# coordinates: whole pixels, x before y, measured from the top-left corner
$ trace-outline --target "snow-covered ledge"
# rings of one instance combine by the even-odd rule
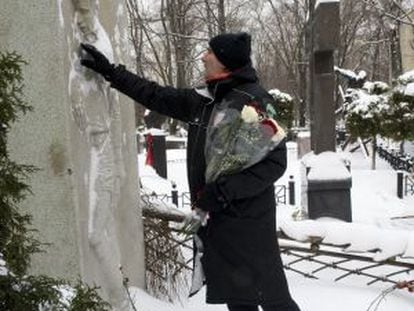
[[[376,252],[373,258],[376,261],[383,261],[393,257],[398,256],[405,258],[414,258],[414,233],[407,230],[395,230],[379,228],[373,225],[352,223],[348,223],[331,219],[321,219],[317,220],[311,220],[299,221],[285,220],[280,222],[280,228],[287,236],[298,241],[306,242],[316,239],[321,240],[322,243],[343,246],[346,252],[367,252],[375,250]]]
[[[308,170],[307,179],[315,181],[338,180],[342,180],[351,178],[351,174],[349,170],[350,164],[350,160],[348,155],[344,153],[339,153],[328,151],[315,155],[313,152],[309,153],[303,157],[302,162]]]

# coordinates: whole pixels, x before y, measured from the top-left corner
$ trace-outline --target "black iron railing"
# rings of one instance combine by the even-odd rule
[[[165,203],[170,203],[175,204],[178,208],[182,208],[186,206],[191,206],[191,198],[189,192],[183,192],[179,193],[174,187],[170,194],[158,194],[154,193],[150,194],[140,194],[144,199],[149,202],[154,202],[156,199]],[[275,198],[277,204],[287,204],[287,185],[275,185]]]
[[[403,170],[407,172],[412,172],[414,168],[414,157],[413,157],[408,154],[404,154],[395,150],[396,149],[389,149],[385,148],[380,145],[376,147],[378,154],[378,155],[390,164],[393,169],[398,170]]]
[[[404,181],[405,187],[405,195],[414,195],[414,178],[413,176],[405,175],[405,183]]]

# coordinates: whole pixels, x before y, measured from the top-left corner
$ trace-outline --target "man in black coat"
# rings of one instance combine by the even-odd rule
[[[191,195],[192,204],[209,214],[208,222],[198,230],[196,238],[203,272],[201,275],[207,287],[207,303],[228,305],[229,310],[256,311],[259,305],[266,311],[299,311],[298,307],[291,297],[288,288],[280,255],[276,232],[276,214],[274,182],[282,176],[286,168],[286,148],[284,140],[258,163],[234,174],[222,176],[214,182],[206,184],[205,179],[206,164],[204,151],[206,139],[206,133],[210,119],[215,117],[214,107],[226,103],[241,111],[244,106],[252,103],[262,111],[266,111],[266,106],[273,102],[272,97],[260,86],[250,58],[251,50],[250,36],[246,33],[217,35],[209,41],[209,47],[202,58],[205,68],[205,76],[207,87],[203,89],[179,89],[161,86],[128,71],[121,65],[116,66],[110,63],[105,56],[90,45],[82,44],[82,48],[89,54],[81,60],[81,64],[103,75],[111,86],[152,110],[187,123],[188,127],[187,171]],[[200,289],[193,287],[193,291]]]

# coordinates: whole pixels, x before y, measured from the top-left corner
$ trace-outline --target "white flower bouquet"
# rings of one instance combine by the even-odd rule
[[[244,106],[241,112],[235,108],[231,108],[229,104],[223,104],[215,107],[207,132],[205,149],[206,163],[206,183],[214,182],[218,177],[239,172],[259,162],[286,137],[285,132],[281,126],[271,117],[269,111],[274,111],[272,104],[267,104],[266,111],[261,110],[259,104],[253,101]]]

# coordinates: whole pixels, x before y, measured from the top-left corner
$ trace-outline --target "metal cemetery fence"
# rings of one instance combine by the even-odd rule
[[[170,203],[175,204],[178,208],[182,208],[186,206],[190,206],[191,202],[190,193],[188,192],[183,192],[179,193],[173,185],[172,189],[171,194],[158,194],[154,193],[150,194],[141,194],[142,198],[146,200],[144,201],[150,202],[154,200],[159,200],[165,203]],[[275,185],[275,196],[277,204],[287,204],[287,197],[288,187],[285,185]],[[294,205],[294,194],[289,194],[289,204]],[[289,184],[290,188],[294,187],[294,182],[290,181]]]
[[[397,175],[397,196],[402,199],[404,195],[414,195],[414,158],[408,154],[403,154],[394,149],[388,149],[383,147],[380,145],[376,148],[379,156],[389,163],[394,170],[398,170]]]
[[[385,148],[380,145],[377,148],[377,149],[379,156],[389,163],[392,167],[393,169],[398,170],[403,170],[407,172],[411,172],[413,171],[414,163],[414,157],[413,157],[408,154],[403,154],[394,149],[389,149]]]
[[[405,188],[404,186],[405,192],[404,190],[405,195],[411,194],[409,195],[414,195],[414,178],[413,176],[405,175],[405,183],[404,181]]]

